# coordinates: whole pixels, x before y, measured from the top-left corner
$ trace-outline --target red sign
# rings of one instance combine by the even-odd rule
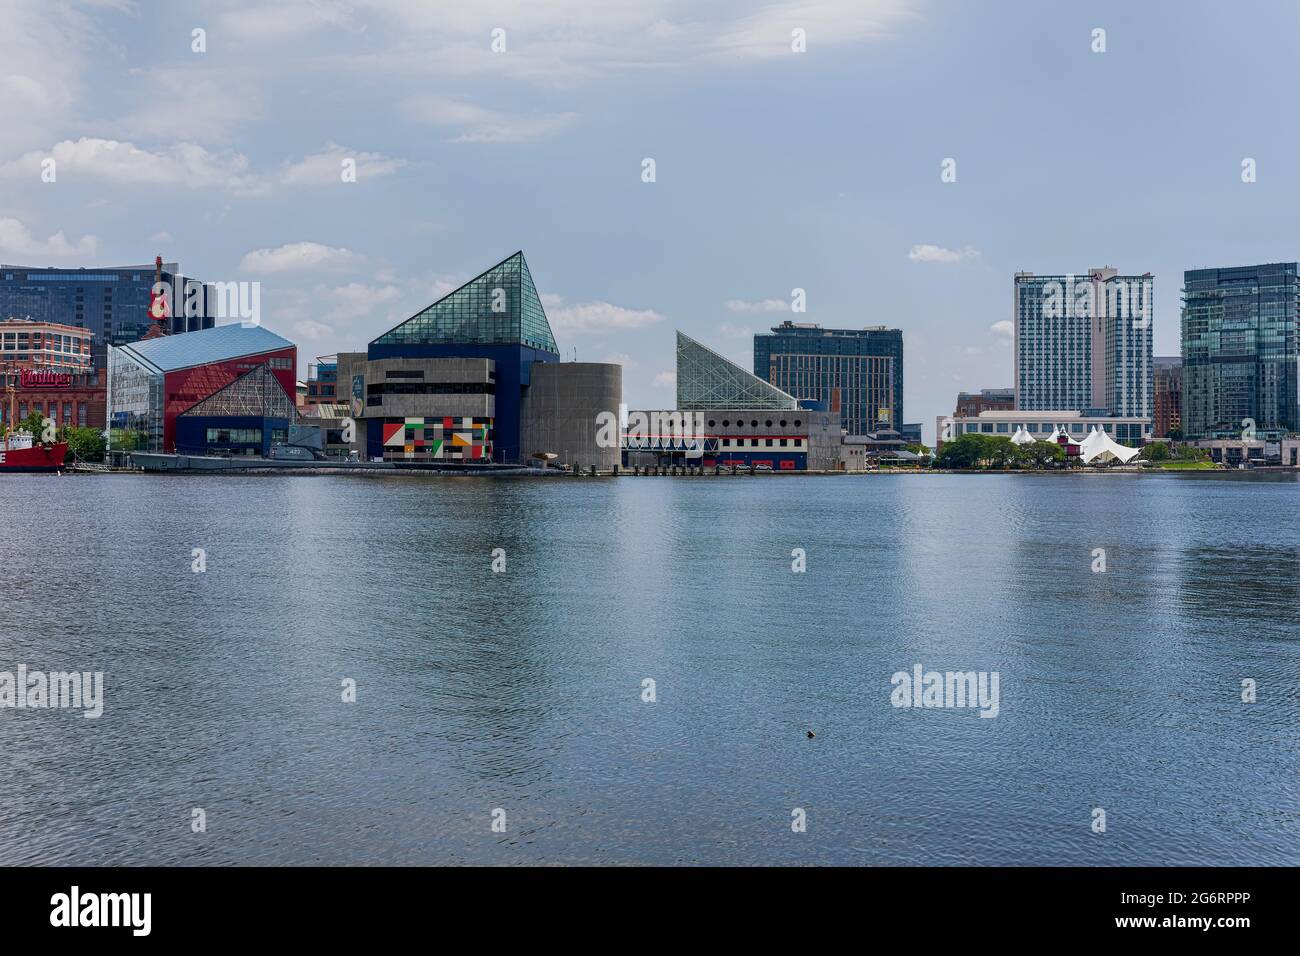
[[[48,369],[20,369],[20,388],[70,388],[72,384],[72,374],[67,372],[58,372]]]

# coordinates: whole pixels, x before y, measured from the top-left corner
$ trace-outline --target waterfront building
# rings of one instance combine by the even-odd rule
[[[83,374],[91,370],[93,333],[86,329],[54,322],[42,322],[20,319],[0,320],[0,362],[9,367],[28,369],[48,369]]]
[[[959,392],[954,414],[958,417],[978,416],[982,411],[1007,410],[1015,409],[1015,388],[996,388],[994,389],[981,389],[978,393]]]
[[[305,409],[299,406],[299,415],[295,423],[290,427],[289,444],[311,448],[333,458],[347,458],[353,450],[348,437],[349,419],[356,421],[348,404],[317,404]]]
[[[662,411],[640,411],[629,413],[623,442],[625,466],[686,465],[693,467],[763,467],[778,471],[833,470],[839,466],[840,413],[812,399],[802,402],[679,331],[676,335],[677,409]]]
[[[10,318],[68,326],[93,332],[92,365],[98,370],[106,369],[107,348],[143,339],[153,321],[149,311],[157,267],[161,266],[161,281],[184,294],[184,290],[201,287],[204,294],[191,296],[197,314],[187,315],[183,300],[172,307],[167,330],[173,334],[213,327],[218,297],[210,291],[214,287],[183,275],[177,263],[158,263],[147,265],[71,269],[0,265],[0,319]]]
[[[8,426],[11,407],[17,422],[35,411],[60,426],[104,428],[105,422],[106,390],[99,372],[92,368],[92,333],[86,329],[54,323],[16,320],[0,320],[0,370],[4,378],[5,393],[0,404],[0,422]]]
[[[1027,411],[1058,409],[1086,410],[1127,418],[1152,419],[1154,405],[1152,363],[1153,278],[1150,273],[1122,276],[1113,267],[1093,268],[1083,275],[1038,275],[1021,271],[1014,275],[1013,337],[1015,380],[1015,409]]]
[[[791,409],[736,409],[632,411],[628,416],[628,427],[623,439],[623,463],[626,467],[683,465],[704,468],[759,467],[779,471],[832,470],[839,468],[842,432],[837,414],[824,409],[795,408]]]
[[[845,471],[864,471],[882,465],[919,465],[924,461],[921,455],[908,451],[905,446],[910,441],[899,432],[891,429],[883,429],[877,432],[860,435],[845,435],[841,440],[839,469]]]
[[[235,323],[113,347],[109,354],[110,449],[198,454],[246,454],[269,455],[271,444],[287,442],[289,428],[296,418],[295,395],[296,345],[259,325]]]
[[[1100,429],[1114,441],[1130,446],[1137,446],[1151,440],[1151,419],[1142,417],[1089,414],[1074,410],[1015,410],[985,411],[976,416],[940,416],[935,424],[941,440],[952,440],[970,432],[1010,438],[1022,430],[1035,440],[1047,440],[1054,434],[1067,434],[1071,441],[1082,442],[1093,429]]]
[[[1300,467],[1300,438],[1288,437],[1269,439],[1257,436],[1249,439],[1240,437],[1239,432],[1237,437],[1202,439],[1189,443],[1194,446],[1209,451],[1212,461],[1235,468],[1244,465]]]
[[[537,455],[554,454],[558,463],[612,469],[619,461],[618,439],[600,442],[599,417],[605,411],[616,418],[622,399],[622,367],[614,364],[561,362],[558,347],[523,253],[518,251],[369,343],[366,353],[343,353],[336,357],[337,400],[349,402],[356,416],[357,432],[353,450],[371,459],[420,461],[438,459],[519,463]]]
[[[342,398],[337,394],[338,371],[337,355],[317,357],[315,362],[309,363],[308,373],[303,400],[300,404],[309,408],[319,405],[334,405]]]
[[[904,423],[895,429],[904,442],[910,444],[923,444],[923,438],[922,431],[923,427],[923,423]]]
[[[841,413],[841,426],[850,434],[863,434],[883,427],[898,428],[904,421],[903,337],[900,330],[878,326],[855,329],[824,329],[819,325],[786,321],[767,332],[754,335],[754,374],[799,400],[812,400]]]
[[[1184,435],[1189,438],[1242,437],[1243,429],[1253,428],[1259,436],[1277,438],[1300,430],[1300,344],[1296,330],[1300,321],[1300,283],[1297,279],[1297,262],[1185,271],[1182,316],[1182,413]]]
[[[1181,432],[1182,424],[1181,416],[1182,402],[1182,363],[1179,355],[1170,357],[1155,357],[1154,362],[1154,421],[1153,434],[1156,439],[1167,439],[1173,431]]]

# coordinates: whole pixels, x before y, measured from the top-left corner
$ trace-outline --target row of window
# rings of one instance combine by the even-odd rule
[[[32,404],[31,410],[49,418],[59,426],[75,425],[86,428],[88,415],[87,405],[83,403],[63,402],[60,416],[60,403],[56,402],[43,403],[37,402]],[[29,413],[28,403],[20,402],[17,407],[16,420],[21,422]],[[7,419],[7,407],[0,407],[0,422]]]
[[[774,423],[772,419],[766,419],[763,427],[772,428]],[[729,419],[724,419],[721,423],[723,427],[729,427],[732,423]],[[754,419],[749,422],[751,427],[759,427],[759,420]],[[746,423],[742,420],[736,420],[734,424],[738,427],[744,427]],[[711,419],[707,422],[709,427],[716,427],[717,422]],[[787,426],[787,420],[781,419],[778,425],[783,428]],[[802,423],[800,419],[795,419],[793,423],[795,427],[800,427]]]
[[[207,428],[206,433],[207,444],[262,444],[262,428],[238,428],[234,429],[222,428]]]
[[[719,438],[719,448],[723,450],[744,448],[775,447],[795,449],[803,449],[805,440],[801,438],[793,438],[789,439],[783,438],[778,439],[768,438],[764,439],[756,438]]]

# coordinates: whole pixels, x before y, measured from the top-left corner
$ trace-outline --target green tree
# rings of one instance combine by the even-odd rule
[[[1065,450],[1059,444],[1043,441],[1036,441],[1020,447],[1020,453],[1023,461],[1029,466],[1035,468],[1046,468],[1064,462],[1066,458]]]
[[[44,415],[37,411],[33,411],[19,422],[18,427],[18,431],[22,432],[24,431],[32,435],[35,440],[39,440],[44,428]]]
[[[1164,461],[1170,459],[1170,450],[1168,445],[1164,442],[1157,441],[1150,443],[1143,447],[1138,456],[1140,459],[1155,462]]]
[[[62,440],[68,442],[68,450],[73,459],[88,462],[102,462],[105,456],[106,444],[102,432],[97,429],[85,427],[65,427],[62,431]]]
[[[973,433],[967,433],[954,440],[945,443],[935,463],[937,467],[962,469],[1003,468],[1017,460],[1017,448],[1007,437]]]

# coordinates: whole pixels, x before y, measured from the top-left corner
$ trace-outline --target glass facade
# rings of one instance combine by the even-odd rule
[[[1258,431],[1277,434],[1300,431],[1297,325],[1300,321],[1300,285],[1297,281],[1297,262],[1218,269],[1191,270],[1184,273],[1182,324],[1183,380],[1182,398],[1184,435],[1189,438],[1238,437],[1250,421]]]
[[[558,348],[523,254],[519,251],[373,341],[371,346],[509,344],[522,345],[557,354]]]
[[[109,370],[110,447],[116,450],[162,451],[164,424],[163,408],[164,374],[148,369],[122,350],[115,349],[109,352]]]
[[[678,331],[676,335],[676,408],[682,410],[725,409],[795,409],[800,406],[794,397],[749,372],[698,342]]]
[[[754,373],[800,400],[816,401],[831,409],[838,399],[842,427],[850,434],[866,434],[886,427],[896,429],[903,424],[903,343],[901,330],[883,328],[835,329],[786,322],[767,333],[754,336]]]

